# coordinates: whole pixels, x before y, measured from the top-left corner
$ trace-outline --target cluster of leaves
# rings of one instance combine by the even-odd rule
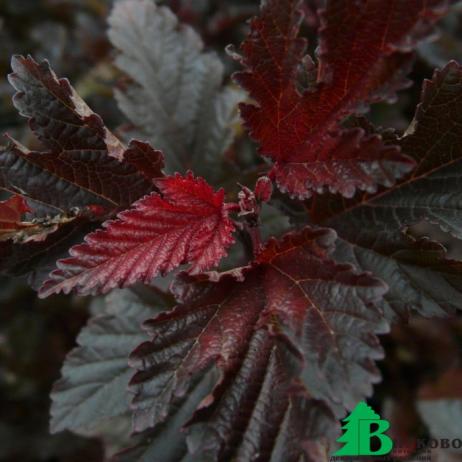
[[[202,20],[184,2],[174,2],[175,12],[150,0],[119,0],[109,16],[109,39],[117,50],[115,65],[124,75],[114,94],[129,123],[113,134],[66,80],[58,78],[47,61],[37,62],[31,57],[14,56],[9,80],[16,92],[12,101],[38,140],[31,150],[12,137],[0,152],[0,187],[11,194],[0,205],[0,271],[9,276],[25,276],[41,298],[60,293],[94,296],[92,318],[81,332],[52,391],[51,430],[103,437],[109,447],[114,439],[127,448],[113,456],[119,461],[325,461],[339,433],[338,419],[371,394],[381,377],[375,361],[384,357],[379,337],[414,314],[426,317],[453,315],[462,305],[462,262],[448,255],[445,245],[433,236],[417,236],[414,226],[426,220],[457,240],[462,239],[460,184],[462,180],[462,66],[452,60],[425,82],[413,121],[404,131],[377,128],[364,115],[372,104],[397,101],[396,93],[410,85],[407,77],[415,58],[415,48],[431,34],[450,6],[446,0],[329,0],[325,1],[264,0],[239,50],[227,48],[240,67],[229,83],[222,59],[206,49],[198,32],[178,19],[197,25]],[[243,6],[207,24],[206,38],[212,42],[248,11]],[[453,395],[443,383],[436,391],[424,388],[419,409],[427,421],[429,400]],[[316,28],[317,51],[311,54],[300,27]],[[239,123],[238,103],[244,126],[259,148],[255,154]],[[285,218],[272,228],[269,210]]]

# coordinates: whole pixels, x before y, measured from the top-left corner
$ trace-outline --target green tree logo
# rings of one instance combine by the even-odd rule
[[[367,455],[380,456],[385,455],[390,453],[393,447],[393,443],[390,437],[384,434],[389,429],[390,425],[388,421],[381,419],[379,415],[370,407],[364,402],[360,402],[350,414],[347,418],[344,419],[345,425],[343,426],[344,434],[336,441],[345,445],[335,453],[334,456],[363,456]],[[380,446],[377,450],[371,450],[371,441],[373,437],[379,438]]]

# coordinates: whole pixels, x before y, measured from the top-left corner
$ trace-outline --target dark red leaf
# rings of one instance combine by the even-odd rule
[[[77,94],[66,79],[58,79],[46,60],[39,64],[30,57],[15,56],[12,60],[13,73],[8,77],[17,92],[12,100],[20,113],[29,119],[30,127],[47,148],[44,152],[32,152],[13,141],[10,146],[0,152],[0,187],[26,196],[44,205],[44,211],[36,210],[37,214],[68,212],[72,207],[101,206],[109,212],[128,206],[134,201],[153,190],[152,179],[146,179],[145,174],[155,172],[158,177],[163,160],[160,153],[139,142],[132,142],[127,153],[118,139],[107,129],[99,116],[94,113]],[[140,165],[140,149],[145,159],[141,172],[137,169]],[[125,154],[134,161],[124,161]]]
[[[243,44],[241,61],[245,70],[236,75],[236,80],[245,88],[256,103],[242,105],[242,115],[253,137],[260,143],[262,155],[270,157],[275,163],[271,172],[281,190],[300,198],[310,197],[314,191],[321,192],[326,189],[351,197],[357,189],[375,191],[378,185],[392,186],[396,178],[409,172],[415,164],[396,147],[384,145],[380,135],[368,135],[360,128],[349,130],[341,127],[340,122],[348,115],[356,112],[366,104],[390,98],[396,90],[405,87],[404,77],[411,57],[408,52],[417,38],[421,38],[427,30],[445,11],[443,0],[400,0],[391,2],[387,0],[358,1],[342,0],[328,1],[322,20],[317,88],[301,89],[298,81],[299,71],[305,52],[305,40],[298,37],[301,13],[299,0],[269,0],[264,3],[260,16],[252,21],[250,35]]]
[[[243,271],[244,281],[240,282],[231,276],[224,276],[217,283],[205,282],[192,284],[195,288],[179,290],[185,303],[145,324],[153,340],[140,345],[131,356],[131,364],[139,370],[131,381],[136,394],[133,404],[136,430],[141,431],[167,419],[172,406],[176,406],[188,393],[201,375],[213,372],[216,376],[216,387],[212,394],[203,400],[200,410],[189,424],[188,445],[200,460],[254,460],[258,454],[265,461],[276,455],[286,454],[286,461],[299,460],[301,454],[311,455],[309,440],[333,435],[336,428],[329,409],[341,413],[371,392],[371,384],[379,378],[373,361],[381,356],[381,349],[375,334],[386,331],[387,326],[375,304],[385,292],[385,286],[369,275],[355,273],[350,265],[338,265],[328,258],[334,247],[335,234],[328,230],[307,228],[298,233],[286,235],[279,243],[272,239],[252,267]]]
[[[128,206],[140,197],[152,191],[153,187],[152,181],[147,180],[130,164],[121,162],[106,155],[102,152],[94,150],[86,150],[51,152],[33,152],[13,141],[7,148],[0,152],[0,187],[14,192],[18,192],[35,201],[34,211],[36,215],[67,212],[74,207],[81,208],[92,205],[97,205],[103,207],[107,213]],[[40,210],[43,203],[44,212]]]
[[[335,257],[340,261],[347,261],[382,278],[390,287],[389,293],[385,296],[387,313],[390,319],[398,315],[406,316],[411,308],[426,316],[444,315],[462,307],[462,262],[447,260],[445,247],[428,239],[417,241],[409,234],[408,227],[424,220],[437,224],[458,239],[462,238],[461,210],[462,134],[462,67],[453,61],[440,71],[436,71],[432,80],[425,82],[421,102],[411,125],[401,138],[395,135],[392,142],[401,146],[403,151],[414,159],[416,167],[412,174],[389,189],[383,189],[375,194],[361,194],[350,200],[341,200],[336,196],[318,196],[311,201],[310,208],[311,219],[321,225],[333,227],[338,233],[340,238]]]
[[[71,257],[58,262],[58,268],[41,290],[42,297],[63,291],[67,293],[74,288],[81,294],[100,292],[104,293],[117,286],[127,286],[139,281],[148,283],[159,274],[164,274],[185,263],[191,263],[190,273],[195,274],[205,270],[218,263],[233,242],[232,233],[235,227],[228,216],[223,190],[216,192],[203,180],[190,174],[184,177],[177,175],[156,180],[155,183],[161,194],[153,193],[134,204],[132,208],[119,214],[118,219],[104,224],[105,229],[96,231],[86,237],[86,243],[73,247],[70,251]]]
[[[31,129],[40,139],[47,148],[53,152],[84,150],[96,150],[122,160],[124,148],[120,142],[105,126],[100,117],[91,110],[75,91],[67,79],[58,79],[46,59],[39,64],[30,56],[26,58],[18,55],[13,57],[11,64],[13,73],[8,76],[11,84],[17,91],[13,98],[14,105],[23,116],[28,118]]]
[[[299,360],[287,347],[284,343],[274,339],[266,329],[259,329],[253,335],[238,368],[221,383],[214,392],[214,401],[211,406],[205,407],[206,401],[188,424],[186,432],[189,451],[199,460],[223,461],[228,460],[250,461],[257,460],[266,461],[275,460],[293,462],[304,460],[315,462],[326,460],[330,442],[337,434],[338,425],[328,407],[320,401],[313,399],[305,389],[297,383],[297,372],[299,372]]]

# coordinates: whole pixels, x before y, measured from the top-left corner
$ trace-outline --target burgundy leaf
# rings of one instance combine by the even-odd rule
[[[391,186],[397,178],[403,176],[413,168],[414,162],[394,146],[386,146],[379,135],[368,135],[360,128],[349,130],[341,127],[340,123],[347,116],[361,109],[364,104],[390,98],[396,90],[408,85],[403,77],[407,70],[411,57],[408,51],[417,39],[422,37],[429,26],[444,13],[444,0],[400,0],[391,2],[387,0],[357,1],[340,0],[328,1],[322,18],[317,88],[301,89],[298,80],[300,66],[305,58],[305,40],[297,36],[302,15],[299,0],[269,0],[264,2],[260,16],[252,21],[250,35],[243,44],[241,62],[246,70],[236,75],[236,79],[249,93],[256,104],[246,104],[241,107],[242,115],[251,134],[260,144],[262,155],[270,157],[275,163],[271,172],[281,190],[300,198],[310,197],[314,191],[322,192],[326,189],[351,197],[357,189],[375,191],[378,185]]]
[[[192,284],[196,288],[177,291],[185,301],[182,305],[145,323],[152,340],[139,346],[132,355],[131,364],[138,369],[131,382],[136,394],[133,404],[135,415],[135,430],[141,431],[168,419],[171,408],[179,403],[203,373],[216,373],[216,386],[212,394],[203,401],[198,412],[189,425],[188,447],[202,460],[254,460],[258,453],[263,462],[286,452],[289,461],[296,460],[305,452],[309,458],[309,440],[336,433],[331,412],[344,412],[344,407],[350,408],[371,391],[371,383],[379,378],[373,361],[381,356],[381,349],[375,334],[386,331],[387,326],[375,304],[385,292],[384,285],[369,275],[355,273],[350,265],[338,265],[328,258],[334,247],[335,234],[328,230],[306,228],[297,234],[288,234],[279,242],[272,239],[251,268],[244,270],[245,281],[240,282],[231,276],[223,276],[217,283],[205,282]]]
[[[9,146],[0,152],[0,187],[14,192],[18,192],[35,201],[39,206],[43,204],[43,212],[40,207],[33,208],[36,215],[50,214],[50,210],[57,214],[68,211],[75,206],[81,208],[91,205],[98,205],[104,208],[107,212],[129,206],[133,202],[153,190],[152,181],[146,180],[130,163],[124,163],[105,155],[101,152],[92,150],[51,152],[38,152],[30,151],[13,140]]]
[[[128,206],[134,201],[153,190],[153,183],[143,175],[149,170],[147,166],[153,164],[149,173],[156,172],[158,177],[162,162],[161,154],[140,142],[131,142],[127,156],[135,158],[134,162],[124,162],[125,148],[104,125],[100,117],[92,112],[71,86],[66,79],[58,79],[46,60],[39,64],[30,57],[15,56],[12,60],[13,73],[9,77],[11,83],[17,91],[13,100],[20,113],[29,119],[30,127],[46,147],[45,152],[32,152],[14,141],[5,149],[0,152],[0,187],[26,196],[44,205],[44,211],[36,213],[47,214],[52,210],[56,213],[68,211],[72,208],[93,205],[103,206],[109,212]],[[140,153],[132,154],[141,150],[146,158],[140,174],[137,169],[140,165]]]
[[[85,243],[74,247],[70,251],[71,257],[58,262],[58,268],[41,290],[42,297],[63,291],[67,293],[74,288],[81,294],[96,293],[104,293],[117,286],[127,286],[139,281],[148,283],[159,274],[164,274],[185,263],[191,263],[190,274],[199,273],[218,263],[226,253],[226,249],[233,243],[232,233],[234,229],[233,222],[229,219],[223,190],[216,192],[203,180],[190,174],[184,177],[178,175],[156,180],[155,183],[161,194],[153,193],[135,203],[131,209],[120,213],[117,220],[107,222],[103,225],[106,229],[87,235]]]
[[[340,236],[335,258],[353,264],[382,278],[391,288],[385,298],[387,315],[393,319],[397,314],[406,317],[411,308],[426,316],[442,316],[462,307],[462,263],[447,259],[445,247],[428,239],[417,241],[408,233],[409,226],[425,221],[437,224],[457,238],[462,238],[461,208],[462,136],[462,67],[453,61],[440,71],[436,71],[431,81],[426,81],[422,93],[422,101],[410,126],[402,137],[395,136],[392,142],[400,145],[405,152],[415,160],[416,167],[412,174],[389,189],[383,189],[374,194],[364,193],[346,201],[332,195],[318,196],[311,201],[310,208],[311,219],[318,224],[333,227]]]
[[[30,127],[48,149],[54,152],[82,150],[97,150],[122,160],[124,148],[118,139],[107,129],[99,116],[93,112],[77,94],[67,79],[58,79],[46,59],[39,64],[30,56],[26,58],[18,55],[13,57],[11,64],[13,73],[8,76],[11,84],[17,91],[13,99],[14,104],[22,116],[29,118]]]
[[[320,401],[311,398],[305,389],[297,383],[297,373],[301,362],[288,348],[284,343],[274,339],[266,329],[259,329],[254,333],[238,368],[221,383],[215,391],[213,404],[209,407],[202,407],[188,424],[187,432],[187,441],[190,452],[200,460],[208,460],[221,461],[236,460],[248,462],[255,460],[265,461],[276,460],[292,462],[303,460],[314,462],[327,459],[329,443],[337,434],[338,426],[327,406]]]

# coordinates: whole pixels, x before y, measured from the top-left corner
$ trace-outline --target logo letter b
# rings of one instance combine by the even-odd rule
[[[359,443],[360,449],[359,453],[362,455],[370,455],[379,456],[389,454],[393,448],[393,442],[390,437],[389,437],[383,433],[388,430],[390,426],[388,422],[384,420],[377,420],[373,421],[369,420],[359,420],[359,431],[360,439]],[[372,451],[371,446],[371,441],[372,437],[377,437],[380,441],[380,448],[375,451]],[[371,427],[375,423],[378,427],[375,431],[371,431]]]

